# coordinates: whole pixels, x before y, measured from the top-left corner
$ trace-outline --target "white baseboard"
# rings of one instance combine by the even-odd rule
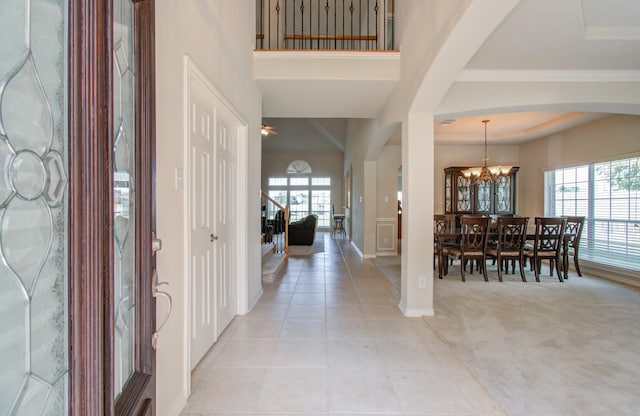
[[[621,269],[584,261],[580,261],[581,265],[581,269],[583,272],[593,276],[616,282],[625,284],[636,287],[640,287],[640,279],[632,273],[625,272]],[[573,264],[571,264],[570,268],[574,273]],[[577,274],[574,275],[579,279]],[[569,278],[573,278],[572,274]]]
[[[397,305],[405,317],[413,317],[432,316],[436,315],[434,309],[430,308],[407,308],[406,304],[405,304],[404,300],[400,300],[402,301]]]
[[[365,257],[361,250],[359,248],[352,239],[351,244],[352,246],[360,257],[362,259],[366,258]]]
[[[264,292],[262,288],[261,287],[258,293],[257,293],[255,297],[249,300],[248,308],[248,312],[250,312],[255,306]]]

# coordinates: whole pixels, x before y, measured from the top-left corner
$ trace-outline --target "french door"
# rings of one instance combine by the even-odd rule
[[[0,323],[0,414],[23,415],[107,415],[154,414],[155,388],[153,338],[155,334],[155,290],[152,280],[154,262],[152,246],[153,232],[154,133],[153,0],[1,0],[0,7],[0,302],[3,308]]]
[[[238,191],[238,156],[240,147],[242,122],[206,77],[189,58],[185,58],[185,105],[187,125],[188,157],[188,207],[189,263],[188,267],[190,322],[190,362],[192,370],[211,347],[238,312],[238,221],[239,216]]]

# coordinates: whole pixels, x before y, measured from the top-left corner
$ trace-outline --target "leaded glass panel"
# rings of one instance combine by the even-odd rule
[[[445,212],[450,213],[452,210],[452,193],[451,174],[446,174],[445,179]]]
[[[457,211],[471,211],[471,180],[463,176],[457,176],[457,190],[458,194],[457,203]]]
[[[0,5],[0,300],[3,312],[0,318],[0,370],[0,414],[23,415],[68,415],[69,344],[68,333],[68,263],[68,205],[67,46],[67,2],[63,0],[1,0]]]
[[[476,212],[487,213],[491,212],[491,190],[492,186],[491,182],[482,182],[477,185],[476,190]]]
[[[135,258],[135,225],[136,179],[134,175],[135,147],[135,74],[134,4],[129,0],[115,0],[113,4],[113,114],[114,136],[113,158],[114,226],[114,350],[114,389],[116,398],[120,395],[124,386],[135,370],[135,315],[136,311]]]
[[[511,186],[511,175],[506,177],[498,177],[496,184],[496,213],[509,213],[513,211],[512,203]]]

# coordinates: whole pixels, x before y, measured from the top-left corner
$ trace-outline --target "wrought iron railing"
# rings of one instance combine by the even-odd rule
[[[256,0],[256,49],[262,50],[394,50],[394,41],[393,16],[394,0]]]
[[[288,254],[288,235],[289,213],[289,208],[278,203],[267,194],[262,191],[262,227],[263,243],[273,243],[275,252]],[[271,215],[268,213],[274,213]]]

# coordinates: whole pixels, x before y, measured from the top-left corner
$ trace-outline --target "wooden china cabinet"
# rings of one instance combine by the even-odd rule
[[[445,214],[470,214],[508,215],[515,214],[516,192],[516,174],[519,168],[513,167],[510,174],[504,177],[499,177],[495,183],[485,182],[474,184],[472,178],[467,178],[460,172],[467,167],[449,167],[444,169],[445,175],[444,191],[445,195]]]

